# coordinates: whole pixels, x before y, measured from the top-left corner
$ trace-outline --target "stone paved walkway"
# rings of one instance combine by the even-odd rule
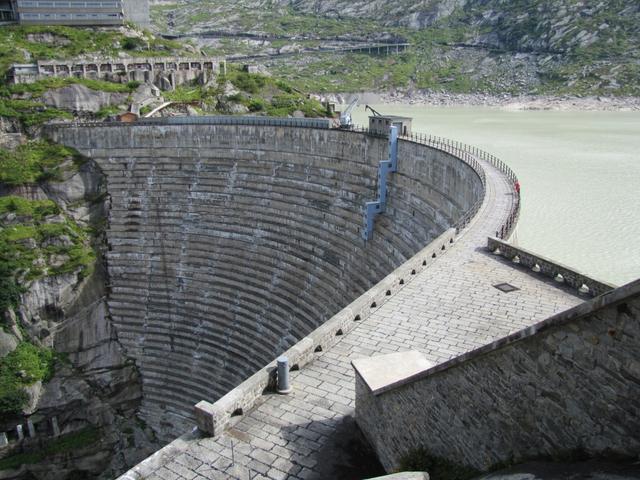
[[[578,297],[485,252],[487,236],[494,235],[508,213],[513,198],[505,178],[489,164],[483,164],[487,173],[487,192],[484,204],[475,221],[448,250],[334,346],[320,354],[300,371],[292,372],[293,393],[287,396],[264,395],[258,405],[218,439],[203,438],[182,441],[179,452],[156,469],[149,480],[255,478],[284,479],[328,478],[331,464],[342,461],[336,446],[352,418],[354,406],[354,374],[350,362],[356,358],[413,349],[421,351],[434,363],[440,363],[513,332],[581,302]],[[521,290],[505,294],[492,286],[506,281]]]

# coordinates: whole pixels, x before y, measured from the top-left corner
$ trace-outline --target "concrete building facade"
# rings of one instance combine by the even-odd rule
[[[20,24],[31,25],[121,25],[128,21],[135,23],[141,26],[146,26],[150,23],[149,16],[149,5],[148,0],[94,0],[90,1],[82,0],[13,0],[10,5],[15,14],[15,18]]]
[[[0,0],[0,23],[11,22],[15,21],[16,16],[15,14],[13,2],[9,0]]]

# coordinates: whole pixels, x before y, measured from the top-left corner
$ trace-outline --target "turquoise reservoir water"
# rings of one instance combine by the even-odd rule
[[[517,173],[522,187],[522,213],[512,242],[601,280],[620,285],[640,277],[640,112],[596,112],[510,111],[493,108],[461,107],[433,108],[406,106],[374,105],[382,113],[414,117],[413,131],[439,135],[475,145],[501,158]],[[360,106],[353,116],[356,123],[366,125],[368,117]]]

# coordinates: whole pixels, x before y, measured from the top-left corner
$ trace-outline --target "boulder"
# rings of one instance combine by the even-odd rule
[[[19,342],[17,338],[13,335],[4,331],[4,330],[0,329],[0,358],[3,358],[17,348]]]

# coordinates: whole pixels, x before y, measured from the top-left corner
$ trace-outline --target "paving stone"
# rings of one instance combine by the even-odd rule
[[[192,470],[196,470],[203,462],[187,454],[183,454],[177,457],[176,457],[175,461],[181,465]]]
[[[165,466],[163,466],[156,471],[155,474],[163,480],[181,480],[182,478],[181,476],[171,470],[170,470]],[[193,475],[195,476],[195,472]]]
[[[195,466],[193,470],[182,465],[176,461],[172,461],[166,465],[167,468],[181,477],[187,480],[191,480],[197,476],[195,470]]]
[[[285,480],[289,478],[289,474],[281,471],[274,468],[271,468],[267,474],[267,477],[271,480]]]

